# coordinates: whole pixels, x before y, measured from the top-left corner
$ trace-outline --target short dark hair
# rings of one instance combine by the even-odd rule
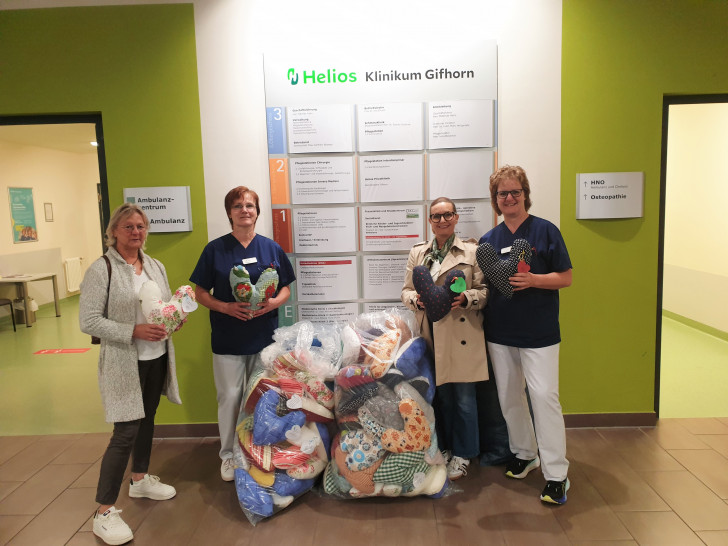
[[[251,189],[245,186],[239,186],[232,189],[226,194],[224,202],[226,213],[231,226],[232,227],[231,211],[234,202],[239,199],[244,198],[245,194],[249,194],[255,203],[257,214],[258,217],[260,213],[259,197],[257,193]]]

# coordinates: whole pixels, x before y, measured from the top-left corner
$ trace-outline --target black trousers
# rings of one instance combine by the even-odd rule
[[[138,365],[145,417],[137,420],[115,423],[111,439],[102,460],[96,498],[96,502],[102,505],[112,505],[116,502],[130,455],[132,456],[132,473],[144,473],[148,471],[154,431],[154,419],[166,379],[168,364],[167,353],[153,360],[138,361]]]

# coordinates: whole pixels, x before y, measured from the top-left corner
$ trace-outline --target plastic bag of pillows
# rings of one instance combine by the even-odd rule
[[[331,456],[329,427],[334,421],[334,392],[326,380],[333,379],[341,353],[340,349],[322,354],[311,347],[322,347],[314,329],[310,323],[276,331],[275,342],[264,350],[261,359],[262,363],[251,372],[236,429],[238,441],[234,447],[235,482],[239,503],[247,518],[253,525],[287,507],[298,497],[310,490],[319,476],[323,473]],[[334,344],[328,338],[325,344]],[[325,329],[328,336],[333,330]]]
[[[325,493],[340,498],[359,498],[377,496],[405,496],[428,495],[439,499],[449,490],[445,461],[437,445],[434,410],[431,405],[435,390],[433,364],[423,338],[419,337],[413,312],[391,309],[384,312],[363,314],[342,329],[342,363],[335,379],[335,413],[337,429],[331,443],[331,460],[324,471],[323,484]]]

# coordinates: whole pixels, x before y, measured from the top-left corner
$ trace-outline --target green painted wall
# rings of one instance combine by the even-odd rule
[[[728,2],[700,0],[564,0],[563,13],[561,226],[575,266],[574,285],[562,292],[562,402],[566,413],[653,411],[654,399],[657,269],[662,97],[666,94],[728,93]],[[151,235],[147,249],[166,264],[173,287],[185,283],[192,264],[207,241],[192,5],[164,5],[0,11],[0,115],[102,112],[112,208],[120,204],[124,186],[183,185],[191,186],[194,233]],[[175,337],[184,406],[162,403],[157,423],[216,422],[216,404],[211,372],[207,312],[203,309],[193,314],[181,334]],[[628,171],[645,171],[645,218],[629,220],[575,221],[575,175],[579,172]]]
[[[181,234],[156,234],[149,237],[146,249],[165,264],[172,288],[186,283],[194,263],[207,239],[193,6],[189,5],[155,5],[1,11],[0,19],[0,115],[75,113],[101,113],[103,119],[111,209],[121,204],[123,187],[164,186],[190,186],[194,232]],[[216,403],[211,371],[207,311],[203,309],[191,315],[181,334],[175,335],[178,374],[184,406],[175,406],[163,400],[157,419],[158,423],[216,422]]]
[[[660,196],[662,107],[663,95],[728,93],[728,2],[699,0],[567,0],[563,2],[561,227],[575,265],[573,286],[562,292],[562,325],[561,392],[565,413],[616,412],[652,412],[654,397],[657,309],[659,204]],[[645,213],[643,219],[575,221],[575,175],[580,172],[610,172],[615,171],[645,171]]]

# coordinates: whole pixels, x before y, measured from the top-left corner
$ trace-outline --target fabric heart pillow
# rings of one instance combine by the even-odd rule
[[[413,284],[424,306],[428,319],[432,322],[437,322],[446,316],[450,311],[452,302],[457,295],[465,290],[466,286],[464,274],[461,270],[453,270],[449,271],[442,286],[436,285],[427,267],[423,265],[418,265],[413,270]]]
[[[513,294],[513,288],[509,281],[509,277],[513,276],[516,272],[525,272],[529,270],[532,257],[532,249],[528,241],[524,239],[517,239],[513,242],[508,259],[501,260],[493,246],[488,243],[480,244],[476,252],[476,260],[486,279],[500,291],[507,299],[511,299]]]
[[[251,310],[256,310],[259,304],[264,302],[275,296],[279,280],[278,272],[274,268],[270,267],[264,270],[255,285],[251,284],[250,275],[245,266],[237,265],[231,269],[229,276],[229,280],[235,300],[241,302],[250,302],[251,306]]]
[[[177,289],[170,300],[166,302],[161,299],[161,290],[156,282],[151,280],[143,283],[139,293],[142,312],[147,322],[153,324],[160,324],[166,327],[167,335],[164,340],[172,333],[180,329],[186,320],[189,313],[197,309],[197,305],[193,289],[188,285],[184,285]]]

